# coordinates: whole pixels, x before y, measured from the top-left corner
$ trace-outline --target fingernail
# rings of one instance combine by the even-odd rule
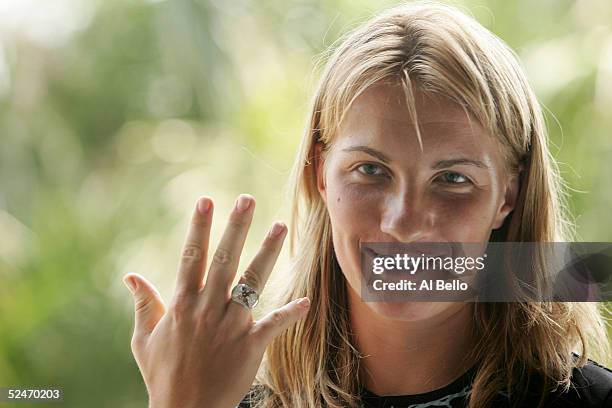
[[[241,212],[245,211],[249,208],[251,200],[250,200],[248,196],[244,195],[240,195],[236,203],[236,209]]]
[[[297,302],[297,304],[301,307],[305,309],[309,307],[310,306],[310,302],[309,298],[305,297],[300,299]]]
[[[271,237],[275,237],[281,234],[284,228],[284,224],[281,222],[275,222],[271,229],[269,234]]]
[[[206,198],[200,198],[197,205],[198,210],[201,214],[205,214],[210,210],[211,204],[210,200],[209,200]]]
[[[138,286],[135,280],[130,277],[126,277],[128,278],[124,278],[123,281],[128,288],[132,293],[133,295],[136,291]]]

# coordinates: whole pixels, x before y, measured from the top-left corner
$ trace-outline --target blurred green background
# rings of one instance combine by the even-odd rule
[[[176,267],[189,216],[198,195],[212,195],[216,204],[213,245],[217,242],[236,195],[245,191],[257,197],[256,214],[242,262],[250,260],[270,224],[276,219],[288,220],[282,190],[302,133],[310,97],[319,74],[317,60],[339,35],[393,2],[360,0],[286,1],[1,0],[0,5],[0,386],[63,386],[66,407],[145,407],[146,393],[129,348],[132,324],[132,299],[120,278],[129,271],[140,272],[155,283],[167,301],[173,288]],[[582,241],[612,241],[612,135],[612,4],[609,0],[475,1],[457,2],[517,51],[546,110],[555,153],[571,192],[571,206]],[[286,252],[275,270],[282,271]]]

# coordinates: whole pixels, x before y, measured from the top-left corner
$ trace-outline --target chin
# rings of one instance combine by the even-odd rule
[[[431,320],[437,317],[440,317],[452,309],[455,303],[451,302],[391,302],[366,302],[367,306],[376,313],[385,319],[410,322],[415,322]]]

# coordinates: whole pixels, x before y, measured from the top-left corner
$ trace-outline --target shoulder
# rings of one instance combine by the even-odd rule
[[[572,407],[601,408],[612,408],[612,370],[592,360],[589,360],[584,366],[574,368],[571,379],[572,383],[571,387],[567,392],[561,393],[555,393],[546,405],[547,408],[568,408]],[[237,408],[255,408],[265,393],[265,386],[259,385],[253,385],[249,392],[240,403]],[[532,394],[532,397],[537,397],[534,402],[540,397]]]
[[[553,400],[551,407],[612,407],[612,370],[589,359],[584,366],[574,368],[571,379],[572,383],[570,390],[565,393],[557,395]]]

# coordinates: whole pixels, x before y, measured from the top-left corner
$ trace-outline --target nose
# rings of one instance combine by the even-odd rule
[[[406,243],[413,242],[438,242],[435,238],[436,216],[434,206],[429,204],[426,199],[416,194],[404,193],[394,195],[385,202],[385,208],[383,209],[381,223],[380,227],[382,232],[392,236],[395,240]]]

